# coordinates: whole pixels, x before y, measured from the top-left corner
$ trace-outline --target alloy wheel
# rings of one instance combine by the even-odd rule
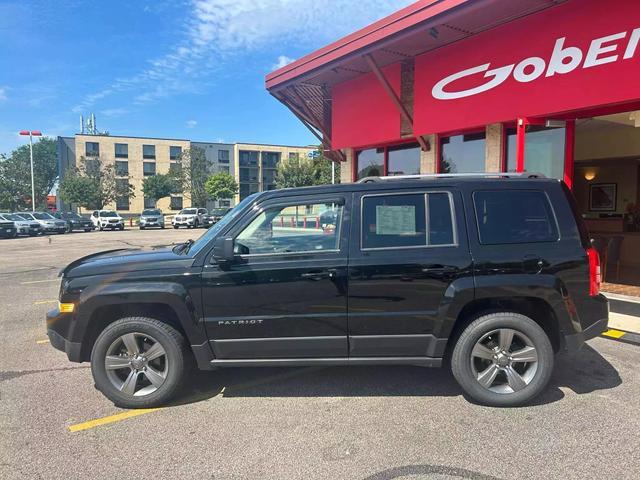
[[[471,354],[471,369],[477,381],[483,388],[499,394],[508,394],[520,391],[529,385],[535,376],[538,369],[538,356],[536,348],[531,340],[525,334],[514,329],[502,328],[491,331],[480,338],[473,347]]]
[[[149,335],[135,332],[125,334],[117,338],[109,347],[105,357],[104,364],[107,376],[115,388],[127,396],[145,396],[154,392],[164,384],[169,370],[169,364],[166,351],[158,341]]]

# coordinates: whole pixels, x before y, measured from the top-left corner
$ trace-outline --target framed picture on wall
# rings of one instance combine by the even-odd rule
[[[589,207],[590,211],[597,211],[608,212],[616,210],[617,188],[617,183],[603,183],[601,184],[594,184],[590,185],[590,202]]]

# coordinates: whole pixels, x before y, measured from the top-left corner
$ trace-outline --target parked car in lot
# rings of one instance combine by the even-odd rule
[[[165,220],[164,215],[161,210],[157,209],[145,209],[140,216],[139,221],[139,227],[142,231],[146,228],[158,228],[165,229]]]
[[[13,221],[7,220],[3,217],[0,217],[0,238],[15,238],[17,235],[17,231],[16,226]]]
[[[65,221],[67,226],[67,232],[70,233],[76,230],[83,230],[84,232],[88,232],[94,230],[94,226],[92,221],[87,218],[82,216],[75,212],[57,212],[52,215],[56,218]]]
[[[0,219],[13,222],[16,228],[18,235],[36,236],[42,233],[42,229],[40,223],[33,220],[26,220],[18,215],[11,213],[0,213]]]
[[[165,404],[177,391],[192,357],[204,371],[225,367],[336,365],[450,365],[455,378],[469,397],[487,405],[512,406],[524,404],[542,392],[552,375],[555,352],[579,350],[583,343],[608,329],[608,301],[600,292],[600,263],[568,187],[562,181],[514,174],[468,176],[448,175],[369,178],[366,182],[271,191],[250,195],[197,240],[163,249],[126,249],[88,255],[63,269],[58,308],[47,314],[48,334],[53,347],[64,351],[72,362],[90,361],[96,388],[119,406],[134,408]],[[315,225],[293,226],[282,218],[306,207],[316,211],[333,210],[335,228],[324,230]]]
[[[64,234],[67,230],[67,225],[65,221],[57,219],[49,213],[45,212],[17,212],[16,214],[28,221],[34,221],[39,223],[44,234],[45,233],[53,233]]]
[[[124,220],[117,212],[109,210],[94,210],[91,216],[91,220],[95,228],[97,228],[101,231],[107,229],[116,230],[114,229],[124,230]]]
[[[214,208],[209,211],[208,215],[205,215],[204,226],[208,228],[216,223],[222,219],[232,208]]]
[[[182,227],[193,228],[198,228],[205,225],[205,217],[208,213],[206,209],[202,208],[187,208],[180,211],[172,220],[172,224],[175,229]]]

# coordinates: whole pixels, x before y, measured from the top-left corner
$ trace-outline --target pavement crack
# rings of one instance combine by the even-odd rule
[[[34,370],[10,371],[0,371],[0,382],[13,379],[32,374],[46,373],[51,372],[63,371],[76,370],[87,369],[91,367],[87,364],[86,366],[70,367],[55,368]]]

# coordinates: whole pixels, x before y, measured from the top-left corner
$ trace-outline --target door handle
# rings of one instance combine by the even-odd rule
[[[308,272],[301,274],[301,278],[311,280],[317,281],[329,278],[334,279],[337,275],[337,271],[334,269],[328,269],[328,270]]]
[[[448,274],[456,272],[457,270],[456,268],[451,266],[437,265],[431,265],[426,267],[422,268],[422,272],[425,273],[431,273]]]

